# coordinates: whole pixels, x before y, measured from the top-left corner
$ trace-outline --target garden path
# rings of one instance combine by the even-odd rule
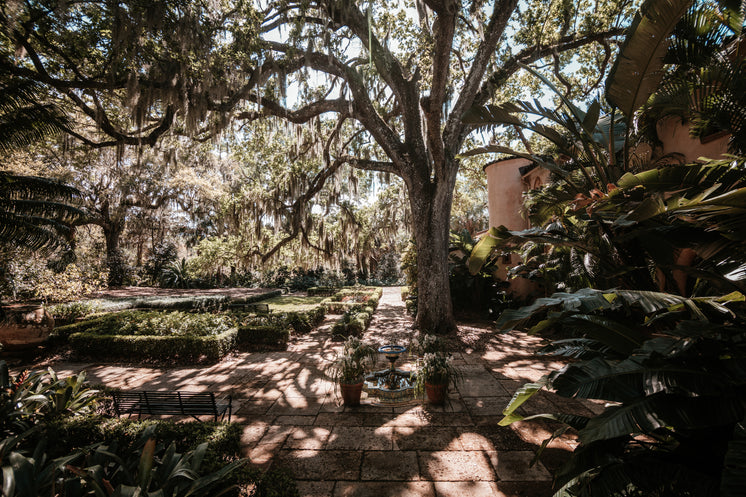
[[[567,458],[575,443],[569,436],[551,443],[538,464],[530,464],[542,440],[553,430],[541,422],[520,422],[508,427],[497,426],[500,414],[515,390],[527,381],[535,381],[556,364],[532,356],[540,340],[522,334],[492,335],[478,349],[454,354],[464,380],[450,394],[450,404],[439,408],[417,404],[386,408],[365,402],[358,408],[343,407],[324,373],[325,364],[341,346],[331,340],[329,329],[339,316],[329,316],[319,328],[296,340],[285,352],[239,353],[210,367],[138,367],[91,363],[61,363],[53,366],[62,374],[86,370],[90,381],[127,389],[210,391],[234,396],[234,421],[244,425],[242,440],[246,456],[259,465],[282,464],[293,470],[302,496],[409,496],[436,497],[459,496],[522,496],[541,497],[551,495],[551,472]],[[375,343],[408,343],[413,332],[397,287],[385,288],[380,305],[364,338]],[[525,414],[570,409],[585,415],[599,407],[542,393],[521,409]]]

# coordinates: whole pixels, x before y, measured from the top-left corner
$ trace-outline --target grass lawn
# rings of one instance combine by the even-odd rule
[[[322,296],[314,296],[310,297],[304,296],[281,296],[261,301],[262,304],[267,303],[271,311],[276,312],[292,312],[307,311],[319,306],[326,297]]]

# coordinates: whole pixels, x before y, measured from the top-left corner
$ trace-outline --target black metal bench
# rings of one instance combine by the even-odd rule
[[[229,423],[232,415],[232,399],[230,395],[223,401],[216,400],[214,394],[210,392],[195,393],[191,392],[127,391],[118,391],[112,393],[114,410],[117,416],[137,414],[139,419],[143,414],[154,415],[184,415],[193,417],[199,421],[198,415],[210,415],[214,417],[214,421],[223,420],[227,414]]]

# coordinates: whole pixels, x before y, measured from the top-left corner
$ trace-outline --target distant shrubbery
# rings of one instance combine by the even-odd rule
[[[341,290],[332,297],[323,301],[331,313],[338,309],[343,309],[344,313],[341,319],[332,327],[332,335],[336,338],[345,338],[353,335],[360,336],[367,328],[378,305],[382,292],[382,288],[350,288]]]

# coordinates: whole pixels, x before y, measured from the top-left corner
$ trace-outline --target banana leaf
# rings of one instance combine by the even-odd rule
[[[693,0],[647,0],[641,7],[629,29],[628,34],[607,80],[606,91],[606,99],[630,120],[634,114],[649,98],[657,88],[663,76],[664,57],[669,45],[669,38],[680,19],[684,16]]]

